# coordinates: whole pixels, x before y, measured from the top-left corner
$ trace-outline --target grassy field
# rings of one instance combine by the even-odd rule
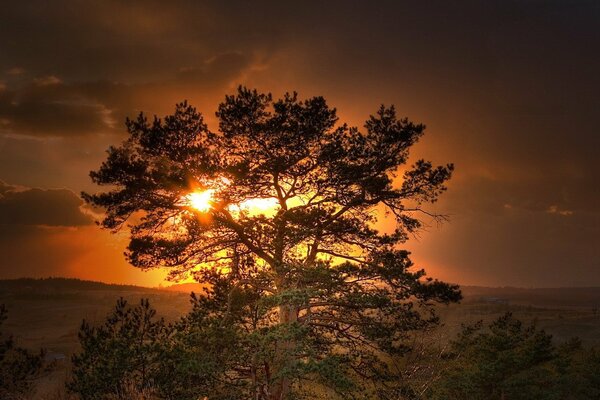
[[[47,279],[41,280],[22,279],[18,280],[0,280],[0,304],[4,303],[10,312],[2,330],[13,335],[20,345],[32,349],[45,348],[50,356],[56,357],[58,368],[40,378],[36,398],[52,398],[40,393],[59,393],[68,373],[70,355],[78,349],[77,331],[84,318],[93,323],[102,323],[118,297],[123,297],[132,303],[137,303],[142,298],[148,298],[158,314],[168,320],[175,320],[190,309],[189,290],[199,290],[198,286],[188,285],[166,289],[156,289],[132,286],[108,285],[100,283],[67,279]],[[435,334],[443,341],[450,339],[460,330],[461,324],[492,320],[508,311],[525,322],[533,322],[553,335],[558,342],[574,337],[579,337],[585,345],[600,346],[600,288],[573,288],[539,289],[463,287],[464,300],[459,304],[439,308],[442,325]]]
[[[479,320],[489,322],[507,312],[511,312],[519,319],[527,323],[532,323],[552,334],[557,343],[577,336],[586,346],[600,346],[600,288],[564,288],[542,289],[498,288],[468,287],[462,288],[464,298],[462,303],[440,308],[441,321],[445,326],[444,330],[450,338],[460,329],[461,324],[473,323]]]

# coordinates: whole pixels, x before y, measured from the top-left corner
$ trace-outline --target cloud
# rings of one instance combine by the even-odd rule
[[[127,242],[125,235],[113,235],[93,224],[91,216],[82,210],[82,201],[71,191],[64,189],[50,189],[46,190],[6,184],[0,180],[0,279],[27,277],[63,276],[117,283],[128,283],[155,286],[162,282],[165,275],[164,271],[159,270],[147,273],[128,265],[123,255]]]
[[[570,210],[568,210],[558,209],[560,208],[556,205],[551,205],[547,210],[546,212],[550,214],[554,214],[562,216],[572,216],[574,212]]]
[[[212,57],[205,61],[199,66],[193,67],[181,68],[176,77],[177,83],[188,85],[200,85],[204,86],[208,85],[221,84],[237,76],[250,65],[251,61],[250,56],[237,52],[231,52],[222,54]]]
[[[48,75],[50,76],[46,76],[39,78],[35,78],[34,80],[34,84],[41,86],[56,85],[62,83],[61,79],[53,75]]]
[[[83,201],[71,191],[66,189],[54,189],[20,188],[8,185],[0,181],[0,225],[36,225],[72,227],[92,224],[92,217],[81,210]]]
[[[110,131],[112,122],[110,110],[97,100],[86,95],[75,87],[63,83],[53,77],[46,77],[41,80],[37,80],[25,88],[17,90],[6,90],[0,93],[0,118],[4,122],[0,128],[0,133],[16,135],[51,137],[56,136],[88,135],[103,132]]]
[[[125,118],[134,116],[141,110],[152,113],[163,113],[170,112],[175,103],[191,98],[205,102],[207,98],[213,98],[231,86],[247,69],[252,68],[253,60],[250,56],[236,52],[220,54],[191,66],[173,72],[172,76],[160,81],[142,83],[126,84],[109,81],[91,81],[68,83],[53,75],[37,78],[22,87],[12,88],[7,84],[0,92],[0,133],[13,136],[46,137],[64,137],[87,136],[122,132]]]
[[[6,73],[9,75],[20,75],[25,73],[25,71],[23,68],[17,67],[13,67],[8,69],[7,68]]]

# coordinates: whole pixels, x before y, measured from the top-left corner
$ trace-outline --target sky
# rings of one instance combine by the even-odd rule
[[[175,103],[187,99],[203,113],[209,125],[216,130],[214,113],[219,103],[240,84],[278,95],[295,90],[301,97],[324,96],[343,121],[359,127],[382,104],[394,104],[400,115],[427,125],[426,134],[414,150],[414,159],[422,156],[440,165],[452,161],[457,169],[447,191],[436,205],[436,211],[449,215],[450,221],[440,226],[434,223],[406,244],[417,264],[434,277],[466,285],[537,287],[600,286],[600,68],[600,3],[596,1],[350,1],[254,2],[237,1],[34,1],[4,3],[0,15],[0,278],[63,276],[153,286],[163,283],[163,271],[142,272],[127,264],[122,254],[127,243],[126,233],[113,235],[95,226],[93,212],[84,207],[78,193],[96,190],[87,174],[101,164],[108,146],[119,144],[125,137],[124,119],[142,112],[161,116],[173,111]]]

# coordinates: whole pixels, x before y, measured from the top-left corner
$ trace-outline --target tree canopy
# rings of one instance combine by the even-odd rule
[[[127,123],[129,137],[121,146],[109,148],[107,160],[90,176],[95,183],[109,187],[105,192],[83,195],[86,201],[107,211],[101,226],[116,231],[127,225],[132,237],[126,254],[132,265],[142,268],[168,267],[173,280],[192,274],[199,282],[207,283],[204,295],[197,298],[188,328],[226,330],[228,343],[235,343],[235,356],[229,357],[224,370],[215,379],[241,391],[256,399],[286,399],[302,395],[308,381],[351,399],[373,395],[391,399],[399,392],[399,377],[390,358],[406,349],[405,336],[414,329],[424,329],[437,321],[433,305],[459,300],[458,287],[425,277],[424,270],[414,270],[408,252],[398,247],[422,227],[422,217],[439,217],[425,209],[445,190],[454,166],[434,166],[424,159],[407,166],[409,151],[424,133],[424,126],[396,116],[395,108],[383,106],[367,120],[362,130],[339,122],[334,109],[320,96],[301,101],[295,92],[275,101],[271,95],[240,87],[235,95],[227,96],[218,108],[219,130],[211,132],[200,113],[186,102],[177,105],[173,115],[151,121],[143,114]],[[393,219],[396,228],[390,233],[381,233],[373,226],[380,217]],[[194,194],[207,198],[205,207],[194,206]],[[252,209],[257,201],[269,201],[270,209]],[[224,392],[211,394],[211,398],[231,398]]]

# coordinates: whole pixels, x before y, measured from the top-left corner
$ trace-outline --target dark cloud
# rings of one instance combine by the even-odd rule
[[[0,99],[0,118],[2,122],[0,132],[7,134],[34,136],[56,136],[87,135],[104,132],[111,130],[113,123],[110,110],[96,101],[64,86],[59,82],[52,82],[47,84],[36,84],[28,90],[20,92],[8,92],[3,94]]]
[[[73,277],[83,279],[99,280],[107,282],[137,284],[156,286],[164,280],[165,273],[161,270],[145,273],[127,264],[122,253],[126,243],[125,236],[116,237],[92,224],[92,219],[90,215],[82,211],[82,200],[71,191],[66,189],[52,189],[46,190],[9,185],[0,180],[0,279],[28,277],[39,278],[53,276]]]
[[[112,143],[117,143],[122,139],[113,135],[94,135],[52,138],[13,136],[0,136],[0,177],[7,182],[17,182],[21,185],[28,187],[62,187],[69,188],[76,193],[93,190],[92,183],[89,177],[89,171],[99,165],[105,157],[105,149]]]
[[[82,200],[71,191],[66,189],[50,189],[46,190],[34,188],[19,188],[8,185],[0,181],[0,225],[34,225],[57,226],[78,226],[92,224],[92,218],[81,211]]]
[[[45,75],[56,75],[79,81],[104,80],[133,83],[141,83],[163,81],[182,68],[197,68],[206,60],[219,54],[238,51],[250,52],[255,49],[264,48],[266,42],[279,40],[270,26],[283,27],[287,22],[273,20],[267,24],[255,19],[262,15],[264,10],[250,5],[229,14],[223,14],[218,4],[185,1],[175,1],[168,4],[157,0],[142,3],[124,2],[116,0],[82,2],[62,0],[49,4],[42,0],[34,0],[26,5],[6,4],[0,29],[0,46],[3,52],[0,69],[8,70],[16,65],[32,74]]]
[[[89,136],[123,131],[123,122],[127,116],[133,116],[141,110],[152,113],[169,112],[164,105],[169,104],[169,111],[176,102],[208,94],[212,97],[242,75],[245,69],[251,68],[252,58],[240,53],[224,53],[210,58],[194,67],[187,67],[173,73],[172,77],[161,81],[138,84],[126,84],[107,81],[100,81],[68,83],[53,75],[36,78],[25,86],[15,89],[8,88],[0,89],[0,133],[40,137]]]

